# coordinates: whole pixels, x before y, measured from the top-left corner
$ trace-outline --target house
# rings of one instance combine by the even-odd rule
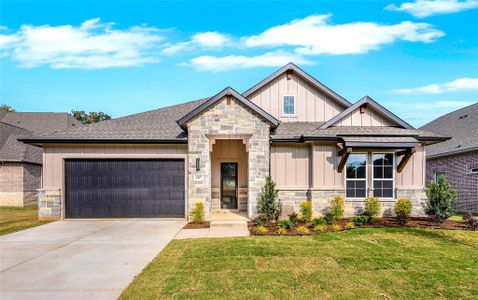
[[[17,138],[22,137],[26,137],[46,132],[57,130],[62,130],[74,126],[79,125],[79,122],[67,113],[42,113],[10,112],[0,111],[0,206],[26,206],[36,204],[37,196],[37,189],[41,187],[42,161],[42,149],[34,146],[28,145],[18,141]]]
[[[425,183],[425,146],[445,140],[444,136],[416,129],[367,96],[353,105],[291,62],[241,94],[229,86],[212,97],[98,123],[22,139],[26,143],[44,147],[43,189],[39,196],[41,218],[173,217],[184,218],[196,202],[204,202],[207,217],[216,210],[239,210],[251,217],[256,216],[256,203],[267,176],[271,175],[279,190],[279,196],[284,212],[296,210],[303,201],[312,200],[315,214],[320,214],[328,207],[330,196],[339,195],[346,197],[346,213],[350,215],[362,210],[365,196],[379,196],[383,204],[383,213],[389,214],[397,198],[407,197],[413,201],[415,214],[420,214],[425,196],[423,190]]]
[[[427,182],[435,180],[440,176],[444,176],[456,191],[457,197],[454,208],[460,212],[471,212],[478,213],[478,103],[471,105],[444,115],[425,125],[420,129],[448,136],[452,139],[442,143],[431,145],[426,147],[427,171]]]

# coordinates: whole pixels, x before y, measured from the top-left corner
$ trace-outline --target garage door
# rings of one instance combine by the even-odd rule
[[[65,165],[66,178],[65,183],[65,218],[141,218],[164,217],[184,217],[185,203],[184,197],[185,185],[184,160],[169,159],[157,160],[142,159],[138,160],[104,159],[100,160],[66,160]]]

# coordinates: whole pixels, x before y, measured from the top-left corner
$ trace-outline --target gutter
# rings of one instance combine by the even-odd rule
[[[187,138],[186,140],[176,140],[178,139],[170,140],[172,139],[164,140],[153,140],[141,139],[131,140],[109,139],[102,140],[94,139],[66,139],[62,140],[54,139],[41,139],[23,138],[19,138],[18,141],[37,146],[40,146],[37,144],[188,144]]]

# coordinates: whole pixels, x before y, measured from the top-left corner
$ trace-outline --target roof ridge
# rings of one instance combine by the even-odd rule
[[[466,109],[472,106],[477,105],[478,105],[478,102],[471,104],[454,110],[442,115],[427,123],[418,128],[420,128],[424,127],[438,120],[443,118],[444,117],[459,111],[465,109]]]

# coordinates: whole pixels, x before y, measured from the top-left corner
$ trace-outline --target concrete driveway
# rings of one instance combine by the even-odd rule
[[[116,299],[139,272],[162,250],[185,224],[185,221],[130,220],[132,221],[60,221],[0,237],[0,299]]]

